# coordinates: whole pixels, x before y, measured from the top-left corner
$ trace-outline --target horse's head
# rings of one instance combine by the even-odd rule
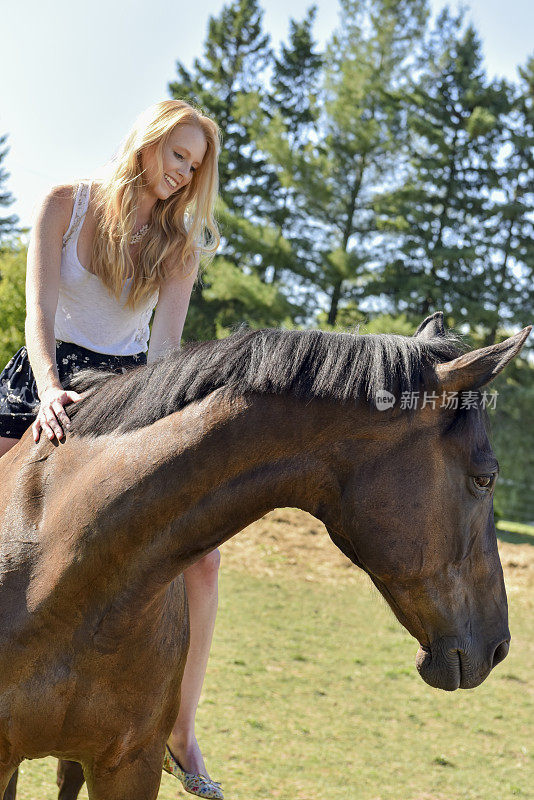
[[[422,677],[430,685],[447,690],[475,687],[507,655],[510,638],[507,617],[507,602],[494,525],[492,497],[499,467],[486,435],[484,401],[489,395],[480,392],[520,350],[529,332],[529,328],[501,343],[468,353],[436,367],[434,384],[428,387],[426,405],[421,391],[418,410],[411,413],[393,409],[371,415],[367,434],[360,440],[358,462],[345,481],[338,524],[328,530],[333,540],[348,557],[367,572],[402,624],[421,643],[415,662]],[[423,322],[415,336],[429,338],[443,333],[442,315],[437,314]]]

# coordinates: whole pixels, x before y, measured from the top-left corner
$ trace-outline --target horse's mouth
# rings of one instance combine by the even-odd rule
[[[486,658],[477,656],[477,651],[471,647],[446,639],[439,640],[432,645],[420,644],[416,659],[416,667],[423,680],[431,686],[448,691],[453,691],[459,688],[467,689],[474,688],[484,681],[494,667],[506,657],[509,647],[509,634],[507,639],[492,645],[487,652]]]
[[[432,687],[441,689],[447,691],[454,691],[462,686],[462,665],[461,654],[457,649],[448,651],[446,658],[437,658],[430,647],[425,645],[421,645],[416,656],[416,667],[423,680]]]

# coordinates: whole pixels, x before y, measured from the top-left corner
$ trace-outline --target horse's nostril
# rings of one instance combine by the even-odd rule
[[[493,657],[492,668],[504,660],[508,653],[509,649],[509,641],[505,640],[498,645],[494,652]]]

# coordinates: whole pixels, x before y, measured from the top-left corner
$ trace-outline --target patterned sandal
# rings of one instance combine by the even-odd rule
[[[166,745],[163,765],[163,769],[180,780],[185,790],[194,795],[210,800],[223,800],[224,796],[219,783],[208,778],[200,774],[186,772],[175,758],[169,748]]]

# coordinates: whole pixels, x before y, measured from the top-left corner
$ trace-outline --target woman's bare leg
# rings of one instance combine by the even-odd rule
[[[0,437],[0,457],[10,450],[19,440],[15,438]]]
[[[169,748],[182,767],[187,772],[198,773],[209,777],[202,755],[195,736],[195,717],[207,666],[215,623],[218,601],[218,571],[220,563],[220,552],[215,550],[187,569],[184,574],[189,606],[190,628],[190,645],[181,687],[181,699],[179,713],[168,741]]]

